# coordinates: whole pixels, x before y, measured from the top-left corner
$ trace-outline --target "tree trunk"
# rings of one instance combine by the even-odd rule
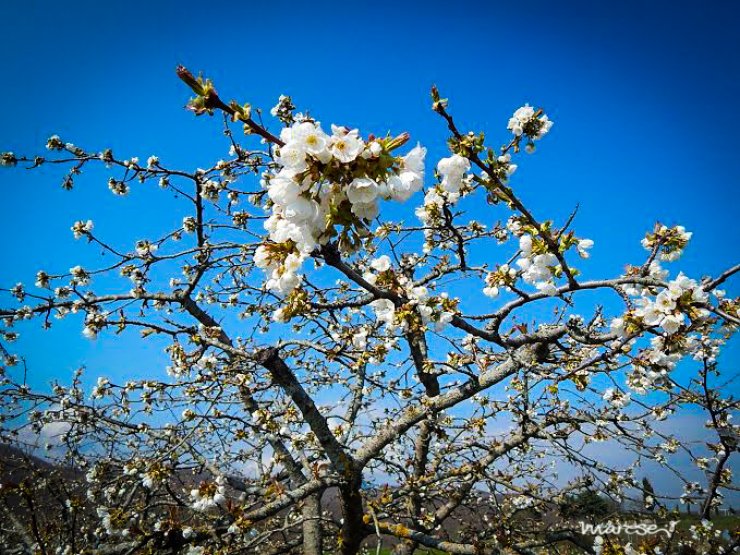
[[[340,487],[342,513],[344,520],[342,528],[340,532],[341,536],[341,547],[340,551],[341,555],[356,555],[359,551],[366,534],[366,528],[363,519],[363,510],[362,497],[359,490],[361,478],[357,476],[348,484]]]
[[[303,543],[303,549],[302,553],[305,555],[322,555],[322,542],[321,513],[321,498],[322,492],[318,492],[310,495],[303,500],[302,516],[304,520],[302,525]]]

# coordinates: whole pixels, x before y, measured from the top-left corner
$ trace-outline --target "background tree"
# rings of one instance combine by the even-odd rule
[[[617,507],[592,489],[586,489],[576,494],[566,496],[564,501],[560,508],[560,512],[565,518],[574,519],[581,519],[587,522],[600,522],[610,515],[612,515],[617,512]]]
[[[409,135],[366,135],[342,126],[323,127],[284,95],[270,113],[283,127],[272,132],[251,105],[221,100],[212,83],[179,67],[178,75],[195,93],[188,106],[197,115],[223,113],[230,155],[208,168],[178,171],[153,156],[146,161],[85,149],[52,136],[47,143],[51,156],[1,155],[4,166],[66,166],[65,189],[92,163],[110,168],[109,190],[119,197],[153,182],[191,208],[179,227],[124,247],[97,235],[92,221],[75,221],[71,232],[106,253],[100,268],[71,267],[69,271],[39,270],[34,287],[19,284],[6,290],[16,303],[2,311],[4,345],[12,342],[27,319],[49,328],[56,319],[80,318],[85,337],[138,331],[143,339],[160,345],[172,361],[165,371],[140,380],[101,376],[91,392],[85,388],[83,371],[48,392],[31,390],[18,370],[23,360],[6,347],[2,436],[12,443],[54,429],[63,446],[60,459],[87,484],[83,492],[63,494],[63,519],[35,518],[41,498],[60,481],[33,464],[33,478],[3,494],[10,515],[20,505],[29,518],[8,520],[0,531],[3,543],[19,552],[101,553],[168,552],[188,553],[357,553],[364,547],[392,540],[396,553],[411,553],[420,546],[456,553],[520,553],[567,548],[592,552],[570,525],[525,516],[545,513],[579,486],[564,483],[553,463],[562,462],[619,502],[637,487],[636,471],[644,459],[660,463],[686,482],[685,499],[701,498],[709,509],[721,502],[721,490],[732,486],[728,461],[736,449],[730,415],[738,407],[716,365],[717,353],[739,324],[738,302],[719,288],[740,269],[733,265],[720,275],[695,279],[662,267],[680,256],[692,236],[683,227],[658,224],[643,237],[646,257],[617,277],[584,281],[579,270],[594,244],[574,231],[575,212],[565,223],[542,219],[531,211],[511,178],[522,151],[531,152],[553,125],[543,110],[526,105],[513,112],[503,146],[489,146],[483,133],[461,131],[436,88],[432,90],[432,107],[448,128],[450,155],[425,172],[425,148],[407,146]],[[706,410],[719,439],[705,458],[655,425],[688,403]],[[669,460],[678,450],[714,472],[706,485],[687,480]],[[622,465],[606,465],[587,446],[605,441],[633,456]],[[673,370],[684,357],[699,363],[698,379]],[[488,204],[485,221],[470,220],[470,207]],[[699,542],[711,535],[708,529],[680,542]],[[244,145],[233,134],[234,123],[247,134]],[[406,214],[397,222],[384,214],[392,208]],[[663,552],[680,547],[673,537]],[[476,514],[477,526],[460,526]],[[590,293],[604,293],[596,306]]]
[[[643,504],[644,509],[650,511],[654,510],[655,506],[655,491],[651,483],[647,477],[643,477],[642,482]]]

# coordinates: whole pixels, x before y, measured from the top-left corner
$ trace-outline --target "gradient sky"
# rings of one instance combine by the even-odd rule
[[[221,95],[267,109],[284,93],[323,122],[357,126],[364,134],[407,131],[429,148],[429,165],[445,154],[445,125],[430,109],[429,86],[436,82],[462,128],[486,132],[493,146],[507,141],[506,122],[512,111],[526,102],[543,107],[556,124],[533,156],[522,156],[512,183],[536,215],[561,221],[580,203],[575,229],[596,242],[585,276],[613,276],[645,258],[639,240],[655,221],[683,225],[695,235],[683,258],[669,267],[695,277],[716,273],[738,261],[737,187],[740,174],[738,147],[740,80],[740,3],[728,1],[510,2],[263,2],[156,2],[48,2],[4,1],[0,30],[3,57],[0,150],[26,154],[41,153],[51,133],[94,151],[110,147],[121,157],[158,155],[167,166],[193,170],[227,155],[217,119],[195,118],[182,108],[189,95],[173,71],[178,63],[212,77]],[[183,218],[179,207],[136,193],[124,199],[112,197],[102,174],[90,173],[71,194],[60,189],[60,171],[0,170],[1,207],[6,236],[0,284],[32,283],[36,270],[59,271],[97,259],[95,249],[73,239],[68,227],[77,219],[94,219],[97,232],[125,246]],[[81,322],[65,321],[48,334],[28,327],[17,347],[28,358],[32,384],[42,384],[85,363],[92,372],[144,376],[161,357],[159,345],[104,337],[92,343],[80,338]],[[734,372],[738,359],[736,347],[722,361]],[[739,292],[738,281],[727,286],[731,295]]]

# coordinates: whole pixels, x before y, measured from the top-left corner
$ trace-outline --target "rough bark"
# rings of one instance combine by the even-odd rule
[[[304,520],[302,526],[302,533],[303,537],[302,552],[305,555],[322,555],[322,542],[321,513],[321,496],[322,492],[318,492],[307,497],[303,500],[302,515]]]

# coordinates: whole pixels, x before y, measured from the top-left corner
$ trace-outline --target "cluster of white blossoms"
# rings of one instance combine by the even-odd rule
[[[423,252],[430,253],[434,247],[434,228],[439,226],[444,225],[445,217],[444,213],[445,207],[454,205],[464,196],[474,191],[473,183],[474,175],[470,173],[471,165],[468,159],[458,154],[454,154],[449,157],[443,158],[438,162],[437,171],[440,177],[440,183],[426,191],[423,204],[416,209],[415,213],[417,217],[424,225],[425,242],[423,246]],[[508,152],[498,157],[499,167],[499,178],[502,182],[506,182],[511,174],[517,169],[517,165],[510,163],[512,156]]]
[[[110,535],[115,535],[120,532],[114,525],[112,517],[110,511],[107,507],[98,507],[96,510],[97,515],[101,522],[101,524],[106,533]],[[124,529],[120,531],[121,535],[128,535],[128,531]]]
[[[631,399],[630,393],[624,393],[620,391],[613,388],[607,388],[604,393],[602,399],[607,402],[616,409],[621,409],[628,405]]]
[[[423,250],[428,253],[432,247],[430,240],[433,235],[431,227],[440,223],[443,219],[444,205],[455,205],[460,198],[471,191],[470,186],[474,176],[468,173],[471,168],[470,160],[456,153],[449,157],[443,158],[438,162],[437,170],[441,179],[439,185],[431,188],[426,192],[423,205],[416,208],[416,215],[427,228],[425,232],[426,242]],[[505,183],[512,174],[518,169],[516,164],[511,163],[511,155],[508,151],[497,158],[498,166],[498,178]]]
[[[50,284],[51,278],[48,273],[43,270],[38,270],[36,276],[35,283],[34,283],[36,287],[41,288],[49,288]]]
[[[590,249],[594,246],[594,241],[590,239],[582,239],[577,242],[576,249],[579,256],[584,259],[588,259],[590,256]]]
[[[674,261],[679,258],[692,236],[692,232],[687,232],[683,226],[677,226],[670,228],[661,224],[657,224],[654,231],[646,235],[641,242],[643,247],[649,251],[656,249],[660,259],[666,261]]]
[[[652,298],[647,288],[639,290],[641,296],[634,302],[638,307],[621,317],[613,319],[611,323],[611,329],[621,337],[628,337],[640,329],[640,325],[650,327],[658,327],[668,336],[672,336],[681,330],[687,322],[687,315],[693,320],[705,317],[710,313],[699,305],[708,301],[708,294],[696,281],[687,277],[682,272],[676,278],[668,283],[668,287]],[[659,266],[653,266],[653,272],[662,273]]]
[[[135,248],[137,255],[146,258],[152,256],[157,249],[158,249],[158,245],[151,242],[147,240],[139,240],[136,244]]]
[[[554,267],[559,263],[556,256],[547,252],[536,254],[533,249],[533,240],[531,235],[523,234],[519,239],[520,256],[515,263],[520,267],[522,279],[527,283],[534,285],[539,291],[549,295],[555,295],[557,291],[553,281],[554,275]],[[495,272],[488,274],[484,294],[492,298],[499,294],[499,288],[511,285],[516,278],[518,272],[507,265],[503,265]]]
[[[298,270],[314,249],[327,242],[336,234],[335,225],[350,227],[373,219],[379,214],[378,201],[382,199],[404,201],[423,186],[425,148],[418,145],[403,157],[392,156],[391,151],[407,141],[407,136],[363,141],[358,131],[332,125],[332,135],[325,133],[318,122],[300,121],[282,130],[280,137],[285,144],[275,150],[276,170],[264,176],[263,184],[271,201],[271,213],[265,224],[271,242],[260,245],[254,255],[255,264],[268,274],[267,288],[285,294],[296,288],[301,280]]]
[[[465,175],[470,169],[470,161],[458,154],[454,154],[453,156],[441,159],[438,163],[437,169],[442,179],[440,185],[445,192],[454,194],[459,192]]]
[[[518,108],[509,120],[507,127],[514,135],[518,137],[524,135],[528,136],[531,140],[536,140],[542,137],[551,129],[553,122],[545,115],[540,112],[536,112],[534,108],[525,103],[525,106]]]
[[[72,277],[72,283],[76,285],[88,285],[90,282],[90,275],[82,266],[78,265],[73,267],[69,270]]]
[[[706,519],[702,519],[699,524],[694,524],[690,526],[688,531],[692,541],[706,545],[707,543],[722,537],[723,531],[721,528],[714,528],[715,525],[710,521]],[[699,552],[703,554],[710,553],[716,553],[719,555],[726,553],[725,549],[721,546],[716,546],[711,552],[708,545],[707,549],[703,549]],[[680,547],[684,545],[692,547],[690,542],[684,540],[681,540],[676,544]],[[721,499],[718,495],[716,499]]]
[[[182,228],[185,233],[195,233],[197,230],[197,222],[195,218],[191,216],[185,216],[182,221]]]
[[[79,239],[84,236],[89,234],[92,230],[94,226],[92,220],[85,221],[76,221],[71,228],[75,239]]]
[[[82,332],[83,336],[89,339],[95,339],[100,331],[106,324],[106,319],[104,315],[96,313],[89,313],[85,319],[85,325]]]
[[[108,186],[112,193],[118,196],[124,196],[128,194],[130,190],[129,185],[123,181],[117,180],[111,177],[108,181]]]
[[[367,327],[361,326],[354,330],[351,339],[352,346],[359,351],[363,351],[367,349],[369,331]]]
[[[391,327],[395,326],[395,305],[390,299],[376,299],[369,304],[375,312],[376,318],[379,322],[382,322]]]
[[[519,243],[520,255],[516,263],[522,271],[521,278],[527,283],[535,286],[538,291],[551,296],[557,294],[557,289],[554,282],[554,268],[558,263],[557,257],[553,254],[548,252],[536,254],[533,249],[533,238],[530,234],[525,234],[520,237]]]
[[[102,376],[99,376],[95,385],[91,393],[91,399],[99,399],[103,398],[106,394],[110,385],[109,379]]]
[[[190,491],[190,495],[192,502],[192,509],[199,511],[206,511],[212,508],[226,504],[225,478],[222,476],[217,476],[214,482],[206,481],[201,483],[199,487]]]
[[[422,325],[434,323],[436,328],[440,329],[451,322],[455,314],[454,310],[457,304],[457,300],[451,300],[446,293],[436,296],[430,296],[427,287],[415,285],[407,276],[393,271],[390,259],[386,254],[373,260],[370,265],[371,269],[363,273],[363,277],[368,283],[375,285],[379,283],[393,282],[396,288],[402,290],[407,302],[398,308],[391,300],[382,298],[374,300],[370,304],[378,321],[383,323],[391,330],[406,330],[411,323],[410,318],[413,314],[418,316]]]
[[[631,371],[627,378],[627,384],[631,389],[640,394],[645,394],[668,374],[689,350],[695,349],[697,344],[696,339],[691,336],[687,336],[678,341],[670,341],[662,336],[656,336],[650,339],[650,348],[643,350],[640,356],[636,359]]]
[[[153,472],[146,472],[142,474],[142,485],[146,488],[151,490],[154,489],[159,482],[159,478],[157,474]]]
[[[519,237],[520,256],[516,261],[516,265],[520,268],[523,281],[534,286],[541,293],[550,296],[557,294],[557,288],[554,280],[559,272],[559,262],[556,255],[548,251],[544,243],[540,239],[535,240],[530,234],[525,233]],[[589,239],[574,240],[578,254],[583,258],[588,258],[590,250],[595,242]]]
[[[659,334],[651,338],[649,346],[643,349],[633,362],[632,369],[627,379],[628,386],[637,393],[644,394],[657,383],[662,381],[681,359],[688,355],[700,360],[706,358],[712,361],[718,349],[716,341],[692,332],[696,323],[700,324],[710,313],[705,307],[710,295],[698,281],[679,273],[675,279],[667,282],[667,286],[657,291],[651,286],[634,284],[624,288],[624,293],[634,298],[634,307],[618,318],[611,319],[610,328],[621,340],[627,340],[631,342],[646,328],[656,328]],[[677,233],[664,227],[656,227],[656,233],[664,233],[664,238],[670,235],[672,244],[669,248],[670,259],[675,258],[685,246],[690,235],[679,225]],[[656,261],[652,261],[648,269],[648,275],[656,280],[665,281],[669,273]],[[715,293],[720,298],[724,293],[720,291]],[[646,245],[651,251],[656,245]]]
[[[436,222],[442,219],[443,211],[445,204],[450,204],[454,203],[454,197],[459,197],[459,193],[449,194],[442,191],[437,187],[432,187],[425,194],[424,201],[422,205],[416,208],[415,213],[418,218],[424,225],[428,229],[425,229],[425,237],[427,240],[425,243],[425,252],[431,252],[431,245],[429,245],[429,240],[432,236],[433,232],[432,227]]]
[[[517,279],[517,270],[509,266],[509,264],[500,265],[495,272],[489,272],[485,278],[486,286],[483,290],[483,294],[490,298],[494,298],[498,296],[501,288],[508,289],[511,284]]]
[[[425,194],[423,205],[417,207],[415,214],[425,226],[425,239],[424,252],[430,252],[432,248],[433,227],[443,221],[444,205],[455,205],[467,189],[462,186],[470,183],[473,175],[467,175],[471,167],[468,159],[454,153],[451,157],[443,158],[438,162],[437,169],[441,179],[439,185],[431,188]]]

